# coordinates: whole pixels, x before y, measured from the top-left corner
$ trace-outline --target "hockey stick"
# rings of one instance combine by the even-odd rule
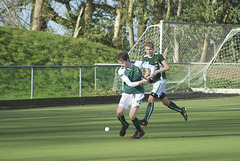
[[[146,80],[147,80],[149,79],[145,77],[141,74],[129,68],[127,69],[135,73],[141,77],[142,78]]]

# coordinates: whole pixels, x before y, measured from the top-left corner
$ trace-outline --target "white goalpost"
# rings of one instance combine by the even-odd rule
[[[155,52],[163,55],[167,61],[170,67],[170,70],[166,72],[167,76],[167,80],[166,91],[169,93],[182,93],[194,91],[229,93],[240,93],[240,25],[217,25],[209,24],[185,23],[165,21],[161,21],[161,24],[149,26],[137,41],[133,47],[129,52],[130,59],[133,61],[142,59],[145,54],[144,48],[144,44],[149,41],[153,42],[155,46]],[[116,72],[115,76],[113,89],[117,91],[122,90],[122,83]],[[151,84],[145,86],[145,91],[150,93],[151,89]]]
[[[196,90],[201,90],[205,92],[212,93],[239,93],[240,95],[240,28],[236,28],[238,29],[232,29],[228,34],[220,46],[213,58],[207,66],[206,69],[206,81],[205,88],[203,89],[193,89]]]

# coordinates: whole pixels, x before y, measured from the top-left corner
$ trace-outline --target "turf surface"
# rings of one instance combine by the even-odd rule
[[[86,161],[90,160],[103,161],[141,161],[145,160],[166,161],[238,161],[240,157],[240,96],[236,97],[228,97],[212,99],[184,100],[175,100],[174,102],[180,106],[186,106],[189,117],[189,121],[184,121],[183,117],[178,113],[167,108],[159,102],[155,102],[155,108],[148,126],[143,128],[146,132],[145,136],[138,140],[128,139],[134,134],[135,130],[128,118],[128,110],[125,114],[130,126],[125,137],[119,137],[119,131],[121,126],[115,115],[117,104],[105,105],[65,107],[45,108],[18,110],[0,111],[0,161]],[[139,119],[143,118],[147,104],[143,103],[138,113]],[[105,133],[104,129],[106,126],[110,127],[110,131]]]

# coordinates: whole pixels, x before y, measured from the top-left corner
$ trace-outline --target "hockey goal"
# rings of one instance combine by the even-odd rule
[[[167,80],[166,91],[172,93],[187,92],[196,91],[228,93],[240,93],[240,26],[234,25],[216,25],[210,24],[188,23],[161,21],[161,23],[157,25],[149,26],[138,40],[129,53],[131,61],[140,60],[145,55],[144,44],[149,41],[153,42],[155,46],[155,52],[162,54],[168,62],[170,69],[167,73]],[[118,91],[122,89],[122,85],[123,85],[116,72],[114,82],[114,90]],[[145,88],[146,92],[151,92],[151,85],[146,85]]]

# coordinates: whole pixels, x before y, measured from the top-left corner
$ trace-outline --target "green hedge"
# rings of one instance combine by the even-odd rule
[[[93,65],[96,63],[116,63],[116,57],[121,51],[99,43],[95,43],[85,40],[68,37],[45,32],[33,31],[9,27],[0,27],[0,66],[56,66],[79,65]],[[71,70],[63,68],[43,68],[34,70],[34,98],[65,97],[75,97],[79,96],[79,70],[75,68]],[[0,87],[1,91],[0,95],[1,99],[29,99],[31,94],[31,72],[30,68],[17,69],[9,68],[0,68],[1,79],[0,80]],[[94,73],[94,68],[82,68],[82,96],[97,95],[108,95],[114,94],[111,90],[114,76],[114,72],[106,70],[99,72],[98,90],[95,90]],[[104,76],[106,78],[100,79]]]
[[[116,63],[116,57],[120,51],[115,49],[99,43],[95,43],[85,40],[80,39],[76,39],[71,37],[62,36],[46,32],[32,31],[17,28],[7,27],[0,27],[0,52],[1,56],[0,61],[0,65],[58,65],[92,65],[95,63]]]

